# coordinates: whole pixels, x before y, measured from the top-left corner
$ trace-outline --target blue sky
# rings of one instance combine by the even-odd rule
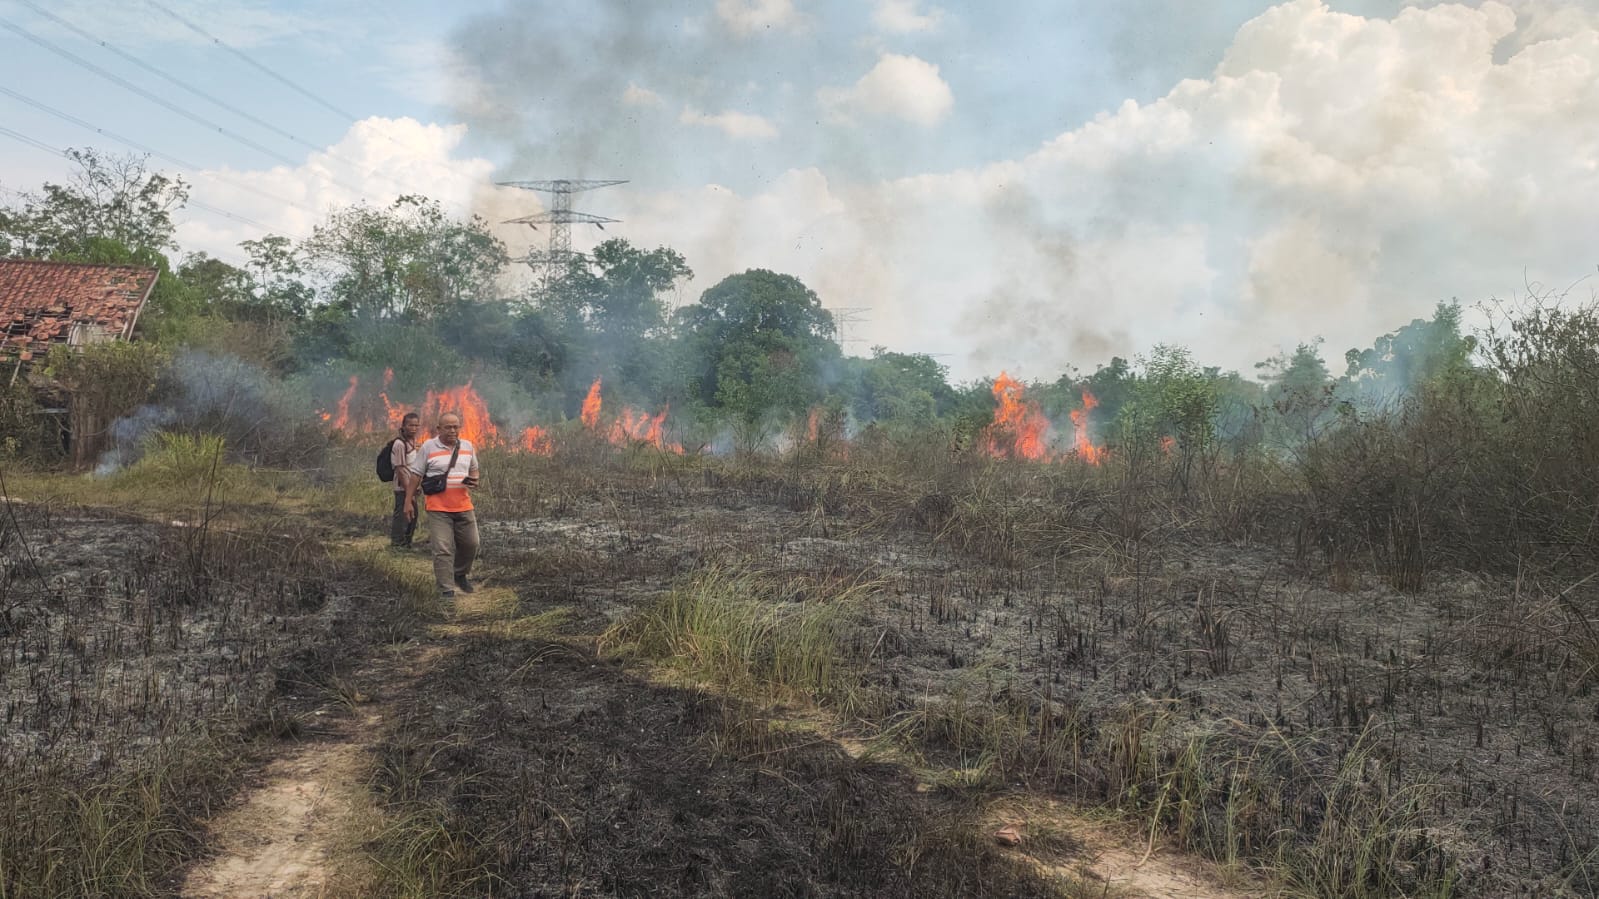
[[[1469,0],[1456,4],[1391,0],[1142,0],[980,4],[913,0],[703,0],[416,3],[159,1],[348,115],[335,114],[189,30],[145,0],[0,0],[0,18],[267,148],[250,148],[131,93],[8,30],[0,30],[0,86],[190,162],[195,200],[299,237],[335,206],[420,191],[496,222],[537,209],[537,195],[493,189],[494,179],[569,177],[629,178],[628,186],[582,197],[579,207],[625,220],[609,233],[682,250],[698,274],[684,301],[728,273],[761,266],[796,273],[834,306],[870,307],[860,341],[941,353],[959,377],[1009,369],[1042,378],[1174,340],[1194,344],[1201,359],[1240,368],[1302,340],[1326,337],[1329,358],[1453,297],[1469,302],[1576,283],[1599,263],[1599,111],[1599,0]],[[124,147],[0,94],[0,125],[52,146]],[[180,242],[228,258],[261,228],[196,207],[185,212]],[[27,190],[66,173],[63,160],[0,135],[0,190]],[[194,97],[40,14],[34,6],[271,124],[272,131]],[[542,237],[510,227],[501,234],[516,249]]]

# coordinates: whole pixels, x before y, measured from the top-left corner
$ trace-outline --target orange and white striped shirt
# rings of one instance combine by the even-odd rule
[[[425,496],[425,508],[431,512],[465,512],[474,509],[469,490],[463,484],[466,478],[478,476],[478,465],[473,444],[464,438],[459,439],[459,452],[452,446],[444,444],[437,436],[423,443],[410,467],[411,472],[418,480],[445,473],[453,453],[457,455],[455,463],[448,471],[448,488],[441,493]]]

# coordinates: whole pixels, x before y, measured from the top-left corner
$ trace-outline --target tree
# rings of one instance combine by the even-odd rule
[[[661,330],[667,324],[667,307],[661,296],[682,281],[693,277],[693,273],[677,251],[662,246],[650,251],[640,250],[622,239],[610,239],[595,247],[588,259],[573,266],[550,294],[540,300],[539,306],[553,321],[585,327],[611,342],[636,341]]]
[[[534,305],[542,328],[563,344],[563,352],[550,355],[571,365],[565,373],[567,392],[579,397],[596,376],[652,395],[663,387],[664,349],[659,340],[667,324],[667,305],[662,296],[693,275],[680,253],[664,246],[646,252],[619,238],[598,245],[586,259],[576,260],[550,292],[538,296]]]
[[[1166,443],[1174,457],[1174,475],[1180,489],[1186,495],[1197,466],[1206,460],[1213,446],[1218,398],[1216,382],[1195,364],[1187,348],[1169,345],[1157,345],[1148,357],[1140,360],[1143,371],[1121,411],[1124,450],[1134,459],[1152,455],[1160,444]]]
[[[1301,441],[1314,438],[1329,419],[1334,402],[1334,385],[1329,371],[1319,352],[1323,339],[1318,338],[1311,342],[1299,344],[1291,354],[1280,353],[1255,365],[1267,385],[1266,397],[1274,413],[1278,439]]]
[[[302,279],[305,274],[305,268],[300,254],[289,238],[276,235],[267,235],[258,240],[246,240],[239,244],[249,259],[248,268],[255,284],[252,289],[254,314],[270,318],[286,318],[303,319],[308,313],[316,294]]]
[[[175,249],[172,213],[187,203],[189,188],[183,179],[148,170],[146,156],[107,156],[91,149],[68,149],[67,154],[77,169],[67,184],[45,183],[41,193],[26,195],[21,209],[0,210],[0,255],[92,262],[94,257],[105,254],[107,242],[132,254],[147,256]]]
[[[1470,358],[1477,348],[1475,337],[1460,334],[1461,312],[1459,304],[1439,302],[1431,320],[1417,318],[1394,332],[1377,337],[1371,347],[1363,350],[1351,349],[1345,353],[1346,371],[1341,381],[1348,394],[1362,396],[1378,405],[1386,405],[1410,395],[1425,383],[1439,378],[1461,373],[1471,367]]]
[[[329,304],[367,321],[402,318],[428,320],[453,304],[492,298],[496,292],[494,282],[509,258],[504,245],[490,233],[487,222],[476,215],[464,223],[448,217],[436,201],[408,194],[381,211],[363,204],[348,207],[332,214],[300,248],[308,270],[324,279],[323,292]]]
[[[920,427],[931,424],[938,416],[952,408],[955,396],[947,381],[947,368],[928,355],[891,352],[882,346],[872,347],[872,357],[866,360],[851,360],[859,367],[853,382],[852,410],[858,419]]]
[[[675,323],[683,337],[691,371],[690,391],[702,402],[732,412],[754,439],[754,429],[773,414],[799,414],[820,398],[825,372],[839,361],[839,349],[832,339],[836,329],[831,314],[823,308],[817,295],[794,276],[762,270],[752,270],[726,278],[705,292],[697,305],[678,310]]]

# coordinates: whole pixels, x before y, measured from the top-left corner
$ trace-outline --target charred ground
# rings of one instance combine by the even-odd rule
[[[1141,845],[1178,847],[1213,860],[1241,892],[1298,895],[1593,895],[1596,720],[1588,584],[1453,568],[1430,570],[1421,589],[1397,590],[1389,569],[1318,551],[1263,514],[1236,530],[1147,493],[1139,503],[1105,470],[1018,465],[938,452],[921,459],[814,454],[781,462],[682,459],[640,449],[575,461],[512,455],[485,458],[485,593],[446,615],[424,601],[426,558],[352,550],[382,510],[356,486],[317,494],[241,492],[234,510],[173,525],[51,496],[8,506],[5,640],[7,808],[6,879],[13,895],[171,893],[184,866],[206,851],[203,825],[270,758],[338,731],[319,722],[351,714],[357,693],[382,694],[386,715],[364,738],[375,807],[383,817],[358,850],[379,874],[359,889],[410,895],[1098,895],[1092,847],[1069,815],[1106,812]],[[88,843],[136,847],[66,867],[46,861]],[[400,657],[423,660],[401,684],[383,666]],[[998,827],[1014,827],[1020,846],[997,845]]]

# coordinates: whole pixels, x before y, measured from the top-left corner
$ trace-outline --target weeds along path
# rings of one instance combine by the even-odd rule
[[[268,766],[241,805],[214,822],[210,832],[218,855],[189,875],[182,888],[182,895],[196,897],[273,896],[323,895],[333,884],[332,862],[355,822],[371,812],[360,789],[366,765],[365,747],[356,732],[302,747]]]
[[[387,723],[423,674],[430,670],[467,628],[461,622],[486,619],[483,610],[494,607],[487,592],[463,601],[456,623],[434,623],[414,639],[371,657],[364,664],[327,684],[328,704],[314,713],[320,726],[314,738],[298,744],[263,768],[243,795],[207,825],[206,839],[213,855],[189,871],[180,888],[181,896],[205,899],[232,897],[326,897],[382,894],[382,878],[363,846],[384,831],[383,815],[369,788],[375,754]],[[388,586],[425,596],[429,589],[425,557],[385,559],[377,566]],[[343,547],[344,552],[371,556],[377,552],[368,540],[356,540]]]
[[[611,622],[632,616],[666,585],[623,557],[582,559],[562,542],[531,551],[491,526],[500,544],[479,593],[465,596],[410,641],[373,653],[361,667],[334,681],[314,739],[296,744],[264,769],[248,791],[208,825],[212,857],[186,877],[181,894],[192,897],[549,894],[776,895],[802,882],[827,896],[1234,897],[1262,892],[1228,890],[1210,867],[1058,805],[996,801],[987,792],[949,788],[950,773],[865,751],[813,708],[752,703],[710,683],[686,683],[661,666],[621,664],[596,649]],[[585,570],[599,573],[609,604],[583,603],[536,575],[553,560],[565,578]],[[387,587],[421,593],[429,589],[428,559],[420,554],[387,557]],[[1007,828],[1022,838],[1008,845]]]

